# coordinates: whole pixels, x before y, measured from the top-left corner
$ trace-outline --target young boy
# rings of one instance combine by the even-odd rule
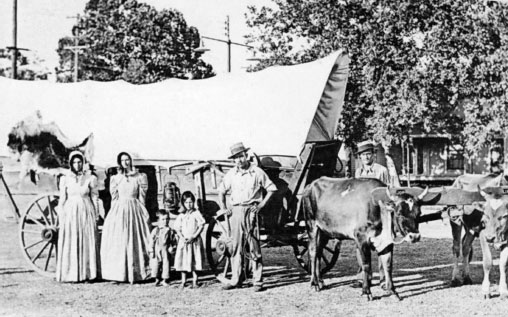
[[[155,286],[161,286],[161,280],[163,285],[167,286],[169,281],[170,267],[170,254],[172,251],[173,247],[171,243],[172,241],[173,232],[169,226],[169,216],[167,212],[163,210],[157,211],[158,221],[158,226],[153,229],[151,233],[150,247],[149,251],[152,264],[152,276],[155,277]]]

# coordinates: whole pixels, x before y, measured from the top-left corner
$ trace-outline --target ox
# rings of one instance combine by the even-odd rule
[[[485,298],[490,298],[490,272],[492,265],[492,257],[489,244],[492,244],[496,250],[500,250],[499,268],[500,272],[499,291],[500,297],[508,298],[508,290],[506,278],[506,268],[508,260],[508,195],[508,188],[492,188],[479,191],[486,200],[482,222],[485,229],[481,231],[480,240],[482,249],[484,276],[482,286],[482,292]]]
[[[319,262],[323,248],[330,238],[342,240],[347,239],[354,240],[357,246],[357,252],[363,272],[362,295],[367,295],[368,300],[372,299],[370,288],[371,284],[371,248],[376,248],[383,269],[380,273],[381,279],[385,278],[385,290],[401,299],[395,290],[392,279],[393,229],[412,242],[417,242],[420,237],[417,219],[420,214],[419,202],[426,194],[428,190],[422,191],[417,196],[406,193],[400,193],[393,196],[384,183],[376,179],[337,179],[322,177],[308,185],[303,192],[301,205],[306,220],[306,224],[309,236],[309,252],[311,264],[311,285],[318,291],[322,289],[324,285],[320,273]]]
[[[454,257],[454,262],[452,274],[451,286],[456,286],[460,285],[460,274],[459,261],[462,248],[463,265],[462,284],[467,285],[473,284],[470,275],[470,262],[472,258],[472,244],[476,236],[479,236],[482,228],[482,221],[483,214],[480,206],[467,206],[463,208],[449,207],[448,212],[450,216],[450,224],[452,232],[453,241],[453,245],[452,249]],[[479,188],[494,187],[507,185],[504,175],[488,174],[490,175],[482,175],[466,174],[458,177],[453,184],[451,188],[457,188],[467,191],[476,192]],[[462,228],[465,232],[461,242]]]

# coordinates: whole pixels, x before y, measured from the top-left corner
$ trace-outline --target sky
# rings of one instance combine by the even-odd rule
[[[87,0],[18,0],[18,47],[25,48],[35,51],[38,56],[45,60],[51,70],[58,65],[58,56],[55,51],[59,38],[70,35],[72,26],[75,21],[75,15],[83,12]],[[188,25],[197,27],[201,35],[222,39],[225,39],[224,23],[228,14],[230,19],[230,37],[233,42],[245,43],[244,35],[248,34],[248,28],[245,24],[245,14],[248,5],[259,5],[268,4],[271,0],[137,0],[154,6],[158,9],[173,8],[183,13]],[[227,44],[205,39],[203,45],[210,50],[203,55],[203,60],[211,64],[218,74],[227,72]],[[0,47],[12,46],[13,40],[12,30],[13,20],[13,0],[0,0]],[[252,55],[245,48],[233,45],[231,54],[232,60],[232,72],[245,72],[247,67],[253,62],[246,60]]]

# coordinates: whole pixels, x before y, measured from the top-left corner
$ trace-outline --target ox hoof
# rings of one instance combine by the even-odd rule
[[[472,285],[473,283],[472,279],[468,276],[464,277],[463,281],[463,285]]]
[[[316,292],[320,292],[322,289],[323,288],[318,285],[314,285],[313,287]]]
[[[363,283],[362,282],[357,280],[358,281],[354,281],[351,285],[352,288],[361,288],[363,287]]]
[[[381,289],[385,291],[387,291],[386,283],[384,282],[383,281],[380,285]]]
[[[461,285],[460,281],[457,279],[452,279],[450,283],[450,286],[453,287],[457,287]]]
[[[395,299],[398,301],[402,301],[402,299],[397,292],[393,291],[392,295],[395,295],[393,296],[391,297]]]
[[[370,290],[366,290],[362,291],[362,296],[364,296],[365,295],[367,299],[367,301],[372,301],[373,299],[372,293],[370,293]]]
[[[324,285],[321,281],[321,283],[311,283],[311,288],[315,290],[317,292],[321,291],[324,287]]]
[[[402,299],[396,291],[392,290],[393,291],[388,291],[384,292],[383,297],[387,297],[392,299],[394,300],[401,301]]]
[[[491,295],[489,294],[483,294],[484,299],[486,300],[491,298]]]

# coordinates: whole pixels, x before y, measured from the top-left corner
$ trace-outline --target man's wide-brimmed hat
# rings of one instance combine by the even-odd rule
[[[373,142],[368,140],[360,142],[357,146],[358,150],[357,149],[357,154],[360,154],[369,150],[373,152],[375,148]]]
[[[233,144],[230,148],[231,154],[229,157],[230,160],[239,154],[249,151],[248,150],[251,148],[245,148],[245,147],[242,142],[240,142]]]

